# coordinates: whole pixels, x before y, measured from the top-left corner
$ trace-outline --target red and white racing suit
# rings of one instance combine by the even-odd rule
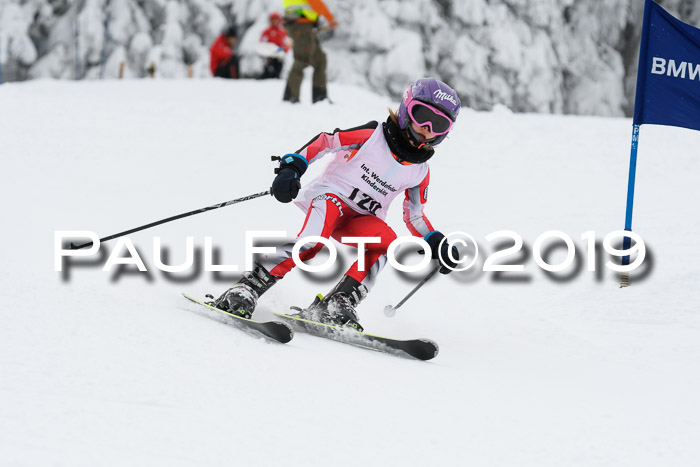
[[[327,154],[334,153],[334,160],[329,162],[322,175],[316,178],[303,188],[294,203],[308,213],[296,240],[310,236],[332,237],[340,242],[342,237],[380,237],[382,242],[366,244],[363,271],[355,261],[346,274],[360,282],[370,290],[378,274],[386,263],[386,252],[391,242],[397,238],[396,233],[384,221],[390,204],[399,193],[404,192],[403,218],[410,232],[416,236],[423,237],[434,230],[422,210],[426,202],[429,179],[429,168],[427,163],[413,164],[401,161],[392,153],[386,140],[381,125],[374,121],[362,126],[347,130],[336,129],[333,133],[321,133],[296,152],[310,163],[319,160]],[[265,256],[260,263],[274,276],[282,277],[295,266],[292,256],[293,242],[277,248],[276,253]],[[320,243],[308,243],[300,249],[299,257],[304,261],[311,259],[324,246]]]

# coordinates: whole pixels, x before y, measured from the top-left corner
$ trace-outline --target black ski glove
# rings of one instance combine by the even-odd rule
[[[443,242],[441,241],[446,237],[440,231],[433,231],[425,237],[425,240],[431,248],[432,258],[440,260],[441,266],[439,272],[442,274],[449,274],[458,266],[460,257],[459,252],[455,246],[449,245],[447,241]],[[450,249],[451,251],[451,255],[454,261],[450,258]]]
[[[271,191],[275,198],[282,203],[289,203],[296,197],[301,187],[300,178],[306,170],[308,166],[307,160],[297,154],[287,154],[281,158],[279,168],[274,171],[277,175],[272,184]]]

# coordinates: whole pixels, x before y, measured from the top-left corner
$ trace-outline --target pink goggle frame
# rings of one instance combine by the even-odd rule
[[[420,126],[429,126],[431,134],[439,135],[443,135],[449,132],[453,124],[453,122],[448,116],[438,109],[417,100],[412,100],[407,107],[408,113],[413,122]]]

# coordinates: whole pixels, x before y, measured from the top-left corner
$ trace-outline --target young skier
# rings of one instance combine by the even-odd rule
[[[269,15],[269,20],[270,26],[262,32],[259,42],[264,42],[274,44],[279,47],[279,51],[286,53],[291,49],[290,40],[287,33],[282,24],[282,18],[279,13],[274,12]],[[259,79],[279,78],[283,67],[283,60],[279,57],[268,57],[266,60],[263,73]]]
[[[442,261],[441,273],[448,274],[460,259],[457,250],[442,241],[446,236],[434,229],[422,211],[427,199],[429,177],[428,160],[433,156],[435,147],[445,139],[458,115],[461,104],[456,92],[446,84],[433,78],[423,78],[411,84],[404,94],[397,113],[391,111],[387,121],[381,124],[375,121],[351,129],[319,134],[295,153],[283,156],[271,190],[276,199],[286,204],[292,201],[308,213],[297,239],[311,236],[332,237],[338,241],[343,237],[380,237],[380,243],[370,243],[365,246],[363,271],[356,261],[335,287],[321,301],[318,297],[307,311],[312,320],[361,329],[355,309],[371,288],[387,260],[387,248],[398,236],[384,221],[390,204],[395,197],[404,191],[403,218],[410,232],[415,236],[423,237],[430,246],[432,258]],[[295,266],[292,256],[293,242],[262,258],[251,272],[246,272],[239,282],[222,294],[213,304],[217,307],[246,318],[251,317],[259,297],[290,271]],[[330,152],[335,152],[335,159],[329,162],[323,173],[302,190],[300,180],[309,165]],[[313,258],[323,245],[316,243],[304,245],[298,255],[303,262]]]

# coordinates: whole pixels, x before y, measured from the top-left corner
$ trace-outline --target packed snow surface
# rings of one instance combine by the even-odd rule
[[[273,176],[270,156],[296,151],[317,133],[383,119],[397,103],[352,86],[332,85],[333,104],[311,105],[307,88],[300,105],[282,104],[282,81],[136,80],[91,82],[37,81],[0,85],[0,141],[3,207],[0,339],[0,462],[3,466],[186,465],[327,465],[626,466],[693,466],[700,460],[700,251],[697,246],[700,161],[700,133],[676,128],[644,126],[641,132],[633,229],[647,242],[647,258],[628,288],[620,289],[599,243],[596,272],[589,272],[586,233],[593,230],[598,241],[624,226],[631,120],[514,114],[502,107],[488,113],[463,110],[451,134],[431,161],[431,188],[426,213],[437,230],[469,232],[482,249],[472,270],[434,278],[389,319],[381,310],[397,303],[429,269],[404,277],[388,267],[358,312],[367,331],[397,338],[429,337],[440,344],[440,355],[429,363],[404,359],[301,334],[287,345],[273,344],[197,314],[181,294],[220,294],[238,275],[195,271],[166,275],[155,266],[153,237],[160,237],[166,265],[185,262],[188,235],[200,252],[208,236],[219,251],[218,264],[244,264],[245,231],[284,230],[293,238],[303,224],[304,212],[266,197],[174,221],[130,236],[149,272],[130,267],[102,271],[117,241],[106,242],[98,254],[55,272],[55,231],[87,230],[105,236],[163,218],[269,189]],[[328,291],[344,271],[339,267],[317,278],[296,269],[261,298],[256,317],[262,320]],[[550,229],[567,233],[576,245],[574,266],[548,276],[534,261],[535,240]],[[523,250],[495,263],[524,264],[524,272],[482,272],[485,258],[513,242],[485,237],[505,229],[523,237]],[[387,218],[399,235],[407,235],[398,200]],[[551,265],[565,260],[562,240],[546,256]],[[301,182],[308,183],[325,162],[312,166]],[[338,247],[348,267],[355,250]]]

